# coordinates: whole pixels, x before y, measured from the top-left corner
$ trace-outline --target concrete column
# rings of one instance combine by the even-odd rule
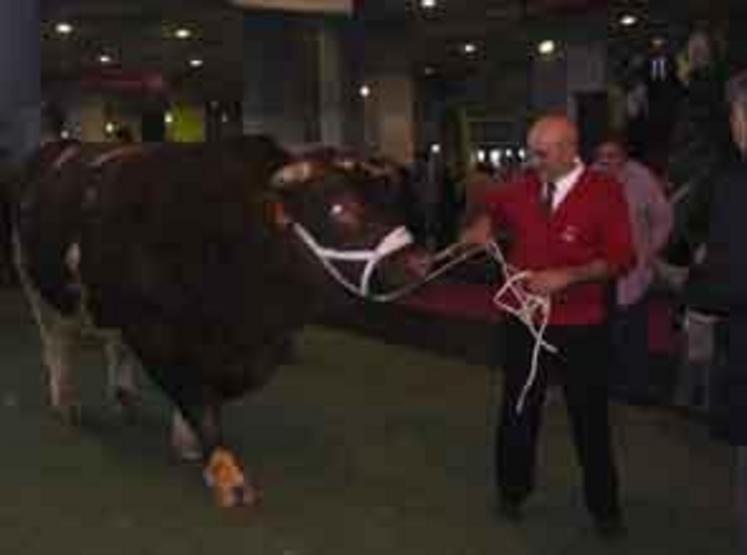
[[[342,54],[343,41],[336,27],[329,24],[322,24],[319,29],[317,37],[318,43],[319,96],[320,140],[323,144],[333,146],[343,146],[345,142],[344,135],[345,106],[344,99],[345,82],[344,61]]]
[[[319,105],[317,29],[306,16],[269,12],[249,11],[245,16],[244,51],[245,65],[244,69],[245,87],[243,114],[243,126],[246,133],[269,133],[285,144],[293,144],[315,142],[319,140]]]
[[[415,153],[414,136],[414,98],[413,83],[411,75],[398,72],[380,75],[374,80],[373,91],[373,104],[376,108],[371,122],[376,126],[375,135],[379,151],[383,155],[404,163],[409,163],[413,161]]]
[[[3,0],[0,4],[0,148],[7,151],[8,155],[17,160],[35,147],[39,143],[41,94],[40,89],[40,31],[39,0]]]
[[[546,112],[566,112],[568,99],[567,86],[568,81],[566,59],[562,52],[557,52],[548,56],[536,56],[533,60],[531,68],[530,86],[531,90],[531,108],[534,113],[539,114]]]
[[[77,106],[69,115],[68,122],[74,128],[79,130],[79,138],[84,141],[89,142],[102,142],[107,140],[105,129],[107,118],[103,99],[97,95],[87,95],[81,97]]]
[[[569,115],[575,119],[578,115],[578,106],[576,102],[576,95],[584,93],[596,93],[606,90],[607,47],[603,42],[575,45],[568,45],[566,50],[567,68],[567,76],[566,80],[567,90],[567,103]]]
[[[415,155],[415,89],[411,61],[409,54],[412,50],[409,46],[407,34],[395,31],[391,32],[383,32],[370,38],[370,46],[367,51],[365,80],[371,91],[370,97],[366,99],[365,116],[367,146],[379,153],[403,163],[411,163]]]

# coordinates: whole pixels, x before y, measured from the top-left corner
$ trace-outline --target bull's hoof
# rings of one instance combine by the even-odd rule
[[[202,461],[204,457],[202,446],[200,440],[194,432],[192,428],[181,415],[178,411],[175,411],[173,417],[171,439],[172,450],[177,460],[188,463]]]
[[[257,490],[251,485],[247,481],[233,454],[224,449],[216,449],[212,454],[204,471],[204,479],[213,492],[214,498],[218,506],[222,508],[231,508],[243,506],[253,506],[260,500]]]
[[[186,463],[195,463],[203,460],[203,454],[199,444],[193,444],[185,445],[174,443],[172,441],[172,450],[174,459],[179,462]]]
[[[214,497],[217,505],[222,508],[228,509],[242,507],[252,507],[257,505],[259,501],[259,495],[257,491],[254,487],[247,485],[239,486],[229,490],[218,490],[214,489]]]

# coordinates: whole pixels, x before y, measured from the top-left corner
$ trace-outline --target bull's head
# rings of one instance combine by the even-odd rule
[[[401,182],[386,168],[361,162],[351,158],[312,159],[294,161],[280,169],[273,178],[272,185],[280,199],[280,212],[278,216],[286,221],[305,245],[340,283],[355,294],[371,298],[382,292],[409,286],[422,279],[429,265],[425,250],[416,246],[405,224],[401,198]]]

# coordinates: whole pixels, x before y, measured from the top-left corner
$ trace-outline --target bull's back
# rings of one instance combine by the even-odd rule
[[[149,335],[163,338],[151,349],[139,349],[159,360],[169,359],[169,353],[153,353],[171,342],[181,350],[196,341],[184,338],[204,337],[206,328],[223,330],[215,340],[207,341],[210,353],[198,357],[209,359],[213,350],[251,350],[289,327],[288,319],[300,320],[309,295],[304,294],[293,261],[287,261],[287,246],[268,228],[262,204],[269,178],[288,158],[272,144],[251,140],[229,144],[205,145],[145,145],[119,152],[100,146],[47,147],[31,165],[18,202],[17,228],[29,281],[47,302],[63,313],[71,313],[81,306],[81,291],[85,291],[87,313],[98,326],[123,329],[158,323],[159,331]],[[78,249],[80,266],[71,266],[69,255]],[[293,303],[294,311],[281,310],[279,304]]]

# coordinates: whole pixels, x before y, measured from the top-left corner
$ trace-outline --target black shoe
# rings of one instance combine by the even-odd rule
[[[627,530],[622,520],[618,515],[613,517],[595,517],[594,524],[597,535],[601,538],[608,541],[614,541],[619,540],[626,536]]]
[[[507,498],[502,497],[499,501],[497,511],[499,515],[504,519],[511,522],[518,522],[522,520],[521,503]]]

